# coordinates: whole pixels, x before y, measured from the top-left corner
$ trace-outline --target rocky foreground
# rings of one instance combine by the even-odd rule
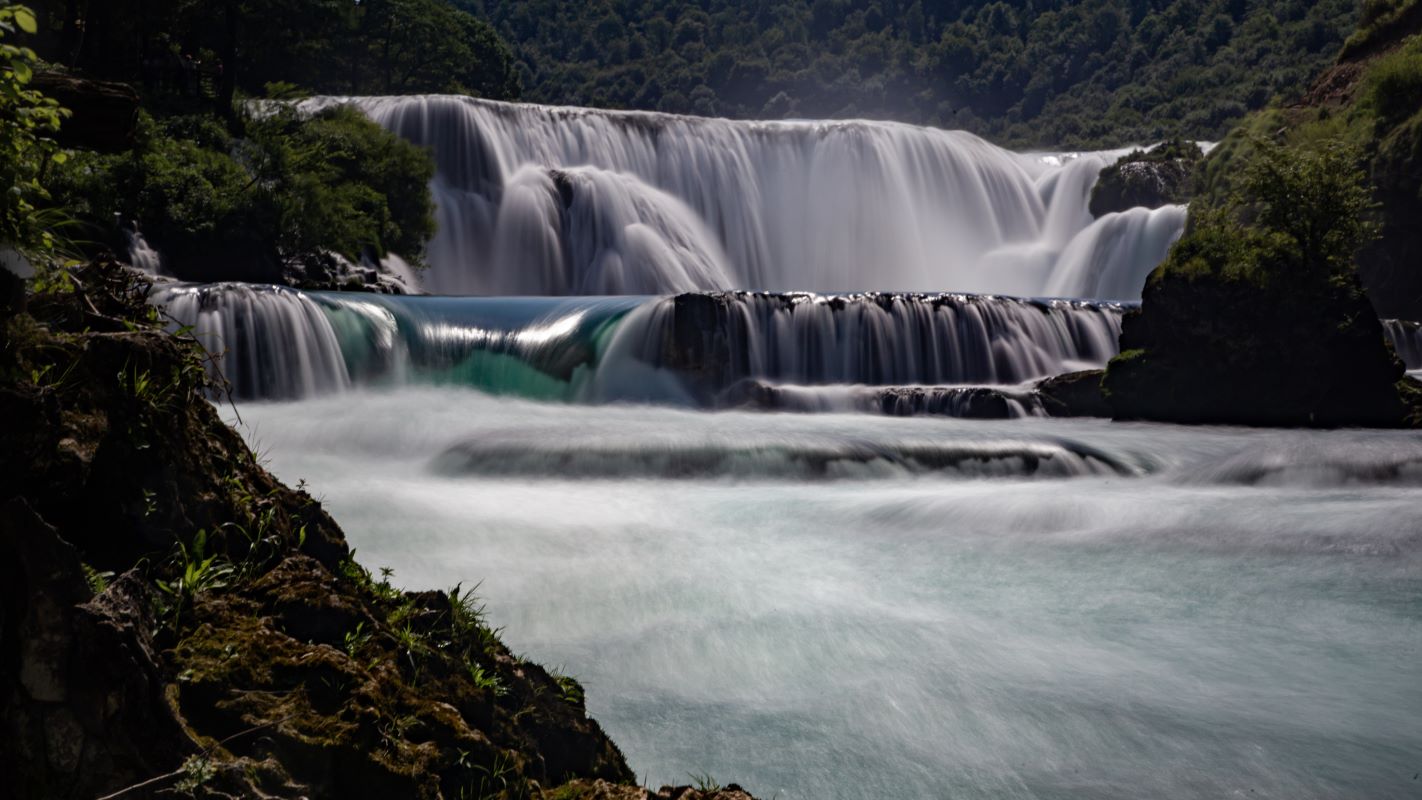
[[[140,276],[114,263],[42,276],[30,295],[5,271],[0,351],[0,585],[0,798],[199,797],[737,799],[750,797],[735,787],[642,789],[616,746],[586,713],[580,684],[510,653],[468,590],[405,592],[356,563],[337,523],[309,495],[273,479],[210,403],[202,350],[193,340],[163,332]]]

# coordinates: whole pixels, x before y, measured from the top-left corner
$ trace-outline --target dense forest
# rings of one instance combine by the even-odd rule
[[[495,98],[510,98],[519,94],[510,51],[487,23],[440,0],[221,0],[43,0],[34,4],[41,28],[37,49],[49,60],[94,76],[142,83],[152,89],[183,67],[191,67],[230,98],[235,90],[254,96],[289,87],[330,94],[396,94],[422,92],[468,93]]]
[[[1351,0],[1023,0],[987,3],[977,0],[754,0],[590,0],[581,4],[552,0],[451,0],[488,21],[515,50],[525,99],[538,102],[652,110],[745,118],[872,117],[966,129],[1013,146],[1089,146],[1154,141],[1173,135],[1218,140],[1238,118],[1279,96],[1292,97],[1334,56],[1356,20],[1357,4]]]
[[[225,0],[220,4],[179,0],[46,0],[37,4],[43,28],[40,48],[51,60],[103,77],[154,84],[186,64],[193,64],[221,95],[277,96],[292,90],[339,94],[467,93],[491,98],[746,118],[882,118],[970,130],[1011,146],[1089,146],[1154,141],[1171,136],[1219,139],[1235,121],[1279,96],[1294,97],[1337,51],[1358,17],[1353,0],[1104,0],[818,0],[814,2],[703,0],[596,0],[574,4],[556,0]]]

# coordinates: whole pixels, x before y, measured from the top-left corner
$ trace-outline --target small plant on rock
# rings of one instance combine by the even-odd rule
[[[224,560],[219,560],[219,555],[205,556],[207,535],[205,530],[198,530],[190,547],[179,541],[176,546],[173,560],[178,574],[177,578],[169,581],[157,580],[156,585],[170,599],[172,620],[175,627],[181,618],[184,609],[203,593],[227,587],[235,571],[234,566]]]

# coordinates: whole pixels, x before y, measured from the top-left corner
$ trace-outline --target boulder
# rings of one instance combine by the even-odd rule
[[[1034,386],[1043,410],[1051,417],[1112,417],[1112,410],[1102,391],[1102,380],[1105,370],[1090,370],[1070,373],[1041,380]]]

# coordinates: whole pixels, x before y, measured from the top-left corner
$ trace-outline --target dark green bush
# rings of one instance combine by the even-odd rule
[[[97,239],[113,248],[125,246],[120,225],[136,224],[179,276],[194,279],[240,277],[257,280],[277,280],[286,267],[330,251],[352,260],[397,252],[418,266],[425,242],[433,233],[433,208],[426,185],[434,173],[431,157],[347,107],[335,107],[307,117],[286,106],[274,106],[248,121],[244,138],[234,138],[213,118],[183,115],[157,121],[144,115],[134,150],[116,155],[77,154],[56,177],[57,202],[72,208],[98,232]]]

